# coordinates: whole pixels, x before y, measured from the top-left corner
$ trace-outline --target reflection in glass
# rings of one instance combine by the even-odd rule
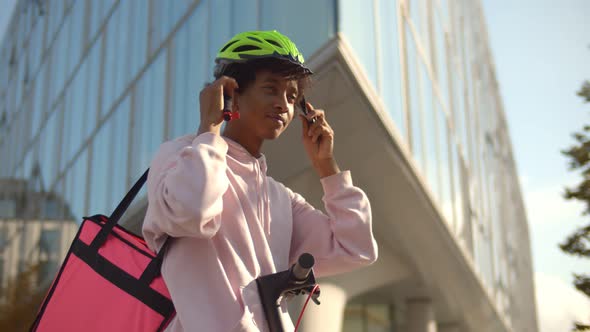
[[[109,211],[112,211],[123,197],[127,190],[127,162],[130,157],[128,153],[128,142],[130,123],[130,106],[129,98],[126,98],[119,106],[114,115],[110,133],[111,141],[111,145],[110,156],[112,165],[111,174],[107,180],[111,182],[109,193],[110,197],[108,201],[108,205]]]
[[[374,11],[372,3],[369,6],[366,2],[354,0],[343,0],[339,2],[340,8],[340,28],[352,47],[355,53],[362,64],[369,79],[375,88],[378,88],[377,78],[375,34],[373,22],[374,22]]]
[[[23,112],[14,113],[15,119],[12,124],[15,129],[12,143],[10,144],[13,145],[13,155],[10,157],[14,159],[14,166],[12,167],[19,165],[23,151],[21,149],[22,142],[21,138],[23,122]]]
[[[446,116],[442,111],[440,104],[436,103],[437,122],[437,126],[439,134],[439,139],[436,143],[440,158],[439,161],[439,167],[440,175],[439,177],[441,185],[441,194],[440,201],[443,213],[446,220],[449,224],[450,229],[453,229],[454,216],[453,211],[452,182],[452,171],[451,159],[449,156],[450,147],[453,143],[449,140],[449,129],[447,125]]]
[[[78,63],[83,50],[83,37],[85,13],[85,7],[88,2],[82,1],[75,1],[69,15],[71,16],[72,23],[71,26],[71,36],[70,34],[71,44],[69,50],[70,55],[70,59],[69,64],[70,68],[67,72],[71,73],[71,71]]]
[[[86,137],[90,125],[85,121],[86,105],[86,86],[87,64],[86,60],[76,73],[71,84],[66,92],[65,99],[64,124],[63,135],[63,147],[64,155],[61,159],[61,170],[72,159]]]
[[[453,110],[455,129],[456,135],[457,135],[461,144],[461,152],[465,157],[467,154],[467,129],[465,128],[466,124],[465,106],[464,89],[464,82],[460,79],[459,75],[452,75],[453,88],[454,96],[454,110]],[[456,66],[454,69],[456,71],[461,70]]]
[[[90,11],[91,15],[90,21],[91,19],[90,41],[98,31],[100,27],[104,24],[104,20],[111,9],[113,5],[117,0],[102,0],[100,1],[90,1],[92,7]],[[147,3],[144,7],[148,7]]]
[[[128,37],[127,33],[128,29],[128,25],[126,19],[128,17],[128,13],[122,11],[129,8],[120,3],[115,12],[117,14],[110,18],[117,20],[108,24],[116,24],[117,29],[116,32],[117,36],[112,41],[114,46],[117,51],[116,56],[116,60],[112,68],[114,71],[112,85],[113,96],[112,97],[114,102],[123,92],[123,88],[127,85],[126,69],[128,66],[129,59]]]
[[[150,52],[154,52],[167,37],[180,18],[185,12],[190,1],[181,0],[179,1],[156,1],[152,2],[153,6],[152,11],[159,14],[152,16],[151,23],[151,48]],[[215,24],[216,29],[211,30],[211,32],[219,28],[230,25],[228,24]],[[209,4],[213,6],[220,1],[213,1]],[[223,17],[214,15],[213,15],[210,17]],[[206,3],[199,6],[205,7]],[[218,21],[214,20],[213,21],[218,23]]]
[[[396,126],[399,131],[401,137],[406,138],[407,134],[403,112],[401,89],[401,72],[399,54],[398,23],[398,19],[397,6],[395,1],[380,1],[379,19],[380,25],[380,47],[381,53],[379,56],[381,67],[381,86],[380,93],[386,107]]]
[[[34,99],[33,103],[32,126],[32,130],[33,134],[38,133],[39,128],[41,125],[44,112],[46,108],[45,107],[44,99],[46,87],[45,80],[45,75],[47,66],[43,66],[38,75],[35,82],[33,92]]]
[[[458,190],[456,190],[457,214],[458,215],[457,222],[457,228],[456,233],[460,239],[467,248],[469,253],[473,256],[473,246],[472,229],[470,209],[470,193],[468,179],[468,171],[464,159],[456,149],[454,154],[456,162],[455,165],[457,165],[457,184]]]
[[[434,23],[434,41],[436,49],[435,55],[437,62],[436,64],[438,84],[439,86],[443,104],[448,106],[449,97],[448,82],[448,77],[446,41],[445,40],[445,32],[442,23],[440,19],[440,14],[437,9],[433,17]]]
[[[149,166],[151,160],[158,147],[163,141],[164,117],[165,111],[164,102],[165,86],[166,52],[161,52],[158,57],[140,80],[136,88],[134,116],[133,139],[133,146],[131,151],[133,167],[132,166],[131,181],[135,181]]]
[[[61,177],[53,188],[51,192],[50,196],[53,196],[54,200],[57,204],[57,208],[58,210],[55,218],[48,218],[51,219],[60,220],[71,219],[72,217],[70,211],[70,205],[66,197],[65,186],[66,188],[65,181],[65,177]],[[47,210],[43,213],[47,214]]]
[[[71,135],[73,124],[73,113],[71,104],[72,104],[71,100],[73,97],[72,92],[73,88],[69,88],[64,97],[63,118],[63,129],[61,130],[62,150],[62,157],[59,161],[59,169],[60,171],[64,169],[67,163],[71,158],[71,150],[73,150],[73,143]]]
[[[105,52],[104,69],[103,67],[104,78],[102,82],[103,86],[102,103],[101,116],[105,116],[111,108],[113,102],[115,101],[116,95],[119,91],[117,89],[120,85],[117,64],[121,62],[126,58],[122,56],[123,49],[118,49],[118,41],[121,34],[119,26],[121,23],[120,7],[116,7],[114,12],[107,26],[107,30],[104,36],[106,39],[105,46],[106,44]]]
[[[232,37],[231,28],[232,24],[219,24],[218,19],[210,19],[203,23],[210,25],[209,26],[206,34],[208,41],[207,43],[202,43],[202,46],[206,52],[208,58],[205,59],[206,67],[210,67],[214,62],[215,57],[220,47]],[[230,2],[238,2],[240,1],[220,0],[210,1],[207,7],[200,4],[197,10],[202,11],[208,11],[208,17],[215,18],[224,19],[228,21],[233,21],[233,19],[229,17],[231,4]],[[264,6],[261,0],[256,4],[254,4],[254,10],[260,11]],[[244,14],[240,13],[239,15],[240,19],[236,19],[238,22]],[[280,27],[276,27],[272,28],[280,31]],[[211,75],[209,71],[206,77]],[[190,20],[194,22],[194,17]]]
[[[87,185],[88,150],[89,149],[84,149],[83,151],[66,174],[65,181],[65,194],[64,196],[69,207],[68,213],[71,214],[76,222],[81,222],[83,216],[87,214],[85,206],[86,191],[94,191],[93,187]]]
[[[206,62],[205,51],[201,45],[192,41],[196,38],[201,39],[206,38],[205,31],[205,24],[206,6],[199,6],[193,14],[177,34],[174,40],[174,65],[172,77],[172,102],[170,116],[170,138],[177,137],[189,133],[196,132],[199,125],[199,109],[198,96],[205,83],[205,78],[211,74],[206,71],[207,66]]]
[[[9,108],[14,112],[15,112],[20,109],[20,104],[22,100],[23,92],[23,84],[14,84],[15,92],[14,97],[13,95],[14,101],[10,104],[13,105]],[[23,82],[24,75],[25,61],[24,59],[19,59],[19,61],[17,65],[17,71],[16,82]]]
[[[58,146],[56,137],[57,131],[57,120],[59,116],[60,110],[59,108],[50,114],[42,131],[40,137],[40,160],[42,184],[44,189],[48,190],[55,178],[57,170],[55,169],[60,157],[58,154]]]
[[[69,52],[63,52],[63,50],[68,50],[69,44],[69,29],[71,20],[69,15],[65,21],[62,29],[59,30],[58,37],[56,41],[56,45],[52,48],[53,52],[54,60],[58,64],[54,69],[52,76],[53,93],[50,105],[54,103],[64,87],[68,74]]]
[[[259,19],[258,14],[258,0],[243,0],[239,1],[232,1],[234,2],[231,9],[231,18],[239,17],[241,19],[237,20],[232,19],[229,21],[233,24],[232,34],[235,34],[239,32],[253,30],[259,30],[258,21]]]
[[[50,257],[54,256],[58,253],[60,246],[60,240],[61,232],[57,229],[52,230],[44,229],[41,233],[39,243],[39,247],[40,251]]]
[[[438,169],[440,161],[437,147],[439,138],[437,125],[437,119],[440,115],[434,108],[434,100],[433,95],[432,82],[427,74],[426,68],[423,62],[419,60],[419,75],[420,97],[422,109],[421,115],[423,116],[423,127],[421,127],[422,136],[424,140],[423,145],[425,156],[425,162],[422,169],[423,174],[425,175],[432,192],[435,196],[435,200],[440,203],[441,194],[440,190]]]
[[[17,217],[16,216],[16,201],[13,199],[6,198],[2,198],[1,200],[0,198],[0,218],[4,218],[8,219]],[[0,232],[0,241],[2,235],[6,233]],[[1,240],[0,242],[0,249],[2,249],[2,245],[1,247],[2,242]]]
[[[129,21],[130,39],[129,61],[130,77],[134,77],[144,65],[146,60],[147,48],[148,22],[148,10],[149,6],[142,0],[129,0],[132,4],[132,14]]]
[[[4,162],[6,163],[0,163],[0,177],[8,177],[8,162]],[[0,155],[4,156],[7,155],[8,155],[7,150],[7,146],[8,144],[1,142],[0,143]]]
[[[425,168],[423,135],[422,124],[422,102],[420,96],[420,88],[418,74],[420,59],[418,55],[415,43],[408,27],[406,26],[407,57],[408,85],[408,90],[410,99],[408,103],[411,131],[411,151],[417,166],[421,168],[423,173]]]
[[[113,168],[110,149],[110,128],[113,122],[113,118],[111,116],[103,125],[98,132],[94,139],[92,147],[92,156],[90,168],[91,169],[90,184],[89,188],[90,192],[89,211],[90,214],[106,214],[108,209],[107,198],[107,194],[110,189],[109,186],[109,169]]]
[[[33,84],[29,93],[28,102],[27,100],[29,106],[27,112],[28,121],[29,133],[25,138],[27,143],[33,141],[34,137],[38,132],[37,130],[40,122],[39,116],[40,117],[38,106],[36,101],[37,95],[37,91],[41,85],[38,84]],[[5,128],[1,123],[0,126],[0,130],[5,130],[6,126]],[[2,116],[0,112],[0,117]]]
[[[99,101],[98,96],[101,68],[100,64],[101,44],[100,39],[92,46],[85,61],[89,63],[86,67],[86,88],[87,96],[84,111],[84,123],[85,131],[84,139],[86,139],[96,125]]]
[[[90,31],[88,40],[92,40],[97,32],[99,28],[102,23],[102,13],[103,1],[88,1],[88,5],[91,6],[90,13]]]
[[[34,56],[32,62],[32,72],[37,72],[41,63],[44,48],[43,41],[44,43],[43,35],[44,37],[45,22],[47,18],[44,14],[43,16],[39,16],[32,35],[32,39],[30,44],[34,49]]]
[[[425,18],[422,18],[422,12],[425,0],[411,0],[406,2],[408,9],[409,15],[416,29],[419,34],[423,34],[425,32],[422,29],[426,21]]]
[[[73,57],[75,53],[73,49],[73,44],[74,40],[72,40],[71,35],[73,27],[72,26],[73,15],[69,15],[64,18],[64,22],[59,34],[63,40],[61,46],[62,53],[61,51],[60,57],[62,58],[64,75],[63,78],[64,80],[59,90],[63,89],[64,86],[73,69],[75,60]],[[63,50],[69,50],[65,55]]]
[[[29,149],[26,154],[24,159],[23,166],[23,177],[26,179],[30,178],[32,173],[33,165],[33,153],[32,149]]]
[[[275,29],[280,31],[293,39],[298,48],[306,57],[310,57],[316,50],[335,34],[335,14],[334,1],[330,0],[309,0],[287,1],[261,0],[261,30]],[[345,23],[352,19],[356,21],[361,17],[365,20],[370,20],[370,16],[364,16],[373,9],[371,5],[360,2],[365,9],[363,12],[357,12],[355,16],[348,16],[341,18]],[[375,66],[375,48],[371,49],[370,52],[364,52],[360,50],[361,44],[352,46],[360,48],[356,50],[365,56],[373,55],[370,59],[366,56],[365,60],[371,60]],[[305,24],[299,19],[286,20],[283,15],[277,15],[277,13],[288,13],[291,17],[300,18],[305,18]],[[355,6],[352,2],[359,2],[357,1],[341,1],[343,11],[346,7]],[[357,30],[361,27],[359,24],[350,30]],[[368,37],[375,34],[365,35],[363,39],[369,39],[374,40]],[[368,24],[363,24],[363,26],[371,26]]]

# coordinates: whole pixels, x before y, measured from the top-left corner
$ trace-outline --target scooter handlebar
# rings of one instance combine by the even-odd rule
[[[307,279],[310,273],[315,262],[314,258],[311,254],[307,253],[302,253],[304,254],[300,255],[297,261],[293,266],[292,271],[292,275],[295,280],[299,281],[303,281]]]

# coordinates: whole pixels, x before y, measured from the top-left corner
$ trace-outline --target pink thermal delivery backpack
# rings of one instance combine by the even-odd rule
[[[170,239],[164,245],[157,255],[151,251],[142,238],[126,230],[117,223],[147,179],[147,170],[116,208],[110,218],[103,215],[85,217],[60,269],[41,307],[30,331],[58,331],[62,332],[79,331],[93,332],[104,331],[114,332],[119,331],[132,332],[163,331],[175,314],[175,310],[168,291],[160,272],[162,261]]]

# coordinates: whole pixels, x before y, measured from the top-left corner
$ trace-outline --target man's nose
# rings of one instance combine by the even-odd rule
[[[275,102],[275,108],[281,112],[283,113],[288,111],[289,107],[289,103],[286,94],[279,94],[276,99]]]

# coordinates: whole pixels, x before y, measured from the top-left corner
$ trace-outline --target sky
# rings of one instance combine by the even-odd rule
[[[581,204],[564,200],[562,196],[566,186],[573,187],[582,179],[579,174],[568,170],[568,159],[559,152],[575,144],[570,134],[581,129],[584,124],[590,124],[590,105],[576,95],[584,80],[590,80],[590,0],[483,0],[490,44],[496,67],[496,73],[502,96],[522,191],[526,206],[532,244],[539,325],[541,332],[568,331],[574,318],[590,322],[590,300],[572,287],[572,272],[590,273],[590,261],[570,257],[562,252],[557,246],[578,227],[590,221],[588,216],[580,216],[583,209]]]
[[[489,39],[507,119],[523,197],[526,206],[531,238],[534,263],[538,319],[541,332],[568,331],[574,319],[590,321],[590,300],[572,287],[572,273],[590,273],[590,261],[572,258],[559,251],[558,245],[579,226],[589,222],[589,217],[581,217],[582,205],[566,201],[561,197],[565,187],[575,185],[581,178],[578,174],[568,171],[566,158],[559,152],[574,144],[571,134],[590,122],[590,104],[584,104],[576,94],[584,80],[590,80],[590,19],[590,0],[482,0],[488,29]],[[3,38],[4,30],[14,6],[15,0],[0,0],[0,42]]]

